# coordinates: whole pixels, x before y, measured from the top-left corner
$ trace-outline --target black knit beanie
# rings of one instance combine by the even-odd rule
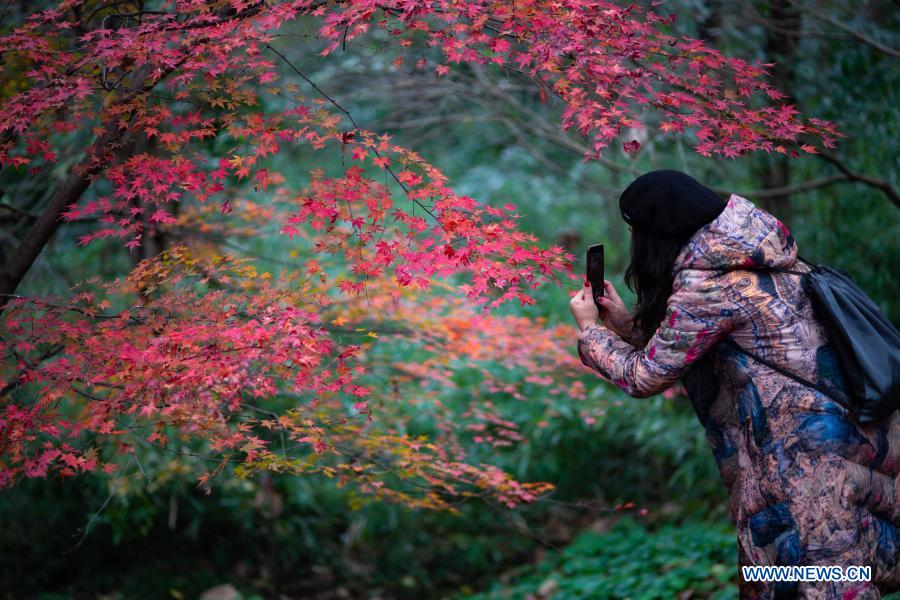
[[[714,192],[685,173],[675,170],[656,170],[643,174],[632,182],[620,196],[619,205],[623,219],[635,230],[639,232],[682,241],[686,241],[702,226],[712,221],[724,210],[726,203]]]

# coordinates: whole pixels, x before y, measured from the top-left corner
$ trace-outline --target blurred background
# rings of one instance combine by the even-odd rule
[[[24,481],[0,495],[0,597],[11,598],[681,598],[736,598],[737,555],[724,488],[688,400],[678,394],[631,399],[584,369],[588,399],[605,398],[610,407],[597,419],[582,419],[580,400],[556,399],[555,419],[538,427],[527,402],[515,401],[515,416],[527,443],[494,451],[490,461],[526,481],[550,481],[558,487],[552,498],[502,512],[484,503],[466,503],[457,516],[382,503],[357,505],[351,490],[330,480],[269,474],[221,482],[208,497],[198,491],[190,458],[147,450],[140,478],[114,479],[102,476]],[[558,127],[561,107],[524,81],[498,69],[457,66],[438,79],[426,49],[398,64],[376,30],[322,61],[314,23],[300,21],[271,42],[367,129],[393,135],[396,143],[416,150],[448,176],[456,192],[496,206],[514,202],[523,216],[521,228],[576,255],[580,271],[586,246],[605,242],[607,273],[627,302],[634,299],[621,280],[628,258],[628,233],[618,214],[617,196],[634,177],[655,167],[683,169],[724,196],[737,192],[776,215],[791,229],[803,257],[847,270],[895,322],[900,321],[900,195],[900,5],[896,1],[756,0],[680,0],[663,4],[659,11],[677,13],[680,33],[704,39],[726,54],[773,64],[774,83],[804,115],[833,120],[847,136],[830,155],[795,158],[757,154],[734,160],[701,158],[682,140],[641,130],[622,135],[643,144],[633,156],[612,145],[599,161],[583,162],[583,139]],[[21,287],[21,294],[59,293],[87,276],[115,277],[126,272],[138,258],[114,241],[76,247],[88,224],[62,228]],[[533,307],[505,306],[503,311],[571,326],[573,356],[577,332],[567,305],[574,287],[543,287]],[[302,187],[312,167],[334,168],[334,157],[285,150],[277,157],[283,173],[297,172],[289,186]],[[282,238],[274,233],[242,242],[242,251],[265,268],[279,266]],[[464,370],[451,371],[453,384],[441,393],[443,403],[463,402],[477,381]],[[4,229],[16,227],[22,215],[0,209]],[[306,92],[306,82],[285,70],[284,79]],[[32,194],[49,183],[34,179]],[[404,352],[387,344],[380,352]]]

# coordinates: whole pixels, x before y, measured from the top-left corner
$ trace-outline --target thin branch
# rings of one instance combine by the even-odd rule
[[[40,216],[14,206],[8,203],[0,201],[0,208],[5,209],[11,212],[30,219],[35,220]]]
[[[734,192],[719,188],[711,188],[721,195],[727,195],[731,193],[736,193],[741,196],[749,198],[765,198],[800,193],[827,186],[835,183],[849,180],[848,176],[841,174],[836,174],[790,186],[762,189],[744,192]]]
[[[848,180],[864,183],[868,185],[879,189],[892,201],[894,205],[900,208],[900,194],[891,184],[888,180],[880,179],[861,173],[853,171],[842,161],[835,156],[825,153],[820,153],[816,155],[833,165],[845,175]]]
[[[101,514],[112,499],[115,493],[111,491],[99,509],[93,514],[84,527],[80,528],[82,535],[75,545],[62,552],[63,555],[68,554],[80,547],[90,532],[92,524],[94,523]],[[116,480],[117,481],[124,477],[128,469],[135,460],[135,456],[132,456],[132,460],[123,470]]]
[[[331,103],[344,114],[357,130],[362,130],[348,110],[342,106],[330,96],[322,90],[298,68],[281,53],[267,43],[266,48],[270,50],[278,56],[296,73],[314,88],[317,92]],[[389,165],[385,165],[385,168],[405,193],[409,196],[409,191],[405,184],[401,182],[395,172]],[[424,210],[428,214],[444,229],[442,222],[432,213],[430,209],[416,199],[410,197],[413,202]],[[376,148],[372,148],[373,153],[380,158],[383,157]]]
[[[788,0],[788,3],[815,18],[825,22],[849,34],[861,42],[893,58],[900,58],[900,50],[885,45],[871,37],[857,30],[829,14],[828,10],[823,10],[811,8],[795,0]]]

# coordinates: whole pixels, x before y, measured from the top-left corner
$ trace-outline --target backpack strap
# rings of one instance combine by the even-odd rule
[[[751,358],[777,372],[803,385],[813,389],[829,397],[849,410],[852,410],[845,400],[837,396],[825,387],[793,373],[750,351],[745,349],[729,336],[725,336],[722,341],[727,346]],[[766,270],[797,275],[802,277],[808,275],[809,272],[803,272],[790,269],[762,265],[755,267],[741,267],[732,270]],[[799,260],[815,270],[818,266],[798,255]]]
[[[777,267],[765,265],[743,266],[737,266],[729,268],[714,269],[721,272],[741,271],[743,270],[750,271],[769,271],[797,275],[802,277],[815,270],[818,266],[804,259],[798,255],[798,259],[805,264],[811,267],[811,271],[798,271],[781,267]]]
[[[757,266],[739,266],[728,269],[721,269],[724,271],[737,271],[741,270],[754,271],[768,271],[791,274],[801,276],[806,276],[809,272],[798,271],[781,267],[777,267],[765,265],[759,265]],[[798,256],[798,259],[802,262],[810,266],[814,270],[818,266]]]
[[[750,351],[743,348],[730,336],[726,336],[723,340],[724,344],[764,365],[777,372],[803,385],[811,388],[824,394],[846,407],[845,403],[824,387],[793,373]],[[764,270],[797,275],[802,277],[808,273],[779,267],[774,267],[762,265],[757,267],[742,267],[738,270]],[[798,255],[797,259],[815,269],[816,265]]]
[[[797,259],[809,266],[813,268],[817,266],[816,264],[804,258],[798,254],[797,255]]]
[[[806,275],[806,272],[796,271],[794,270],[777,267],[761,266],[763,267],[759,267],[748,269],[751,270],[764,270],[797,275],[801,276]]]
[[[825,387],[797,375],[763,358],[757,354],[743,348],[734,340],[729,336],[727,336],[721,341],[726,345],[743,354],[752,358],[762,364],[777,372],[819,392],[829,397],[849,410],[851,410],[844,399],[838,397]]]

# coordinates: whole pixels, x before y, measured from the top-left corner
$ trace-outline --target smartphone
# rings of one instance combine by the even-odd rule
[[[586,276],[591,286],[594,297],[594,301],[598,308],[601,309],[597,299],[603,296],[604,290],[604,248],[603,244],[598,244],[589,246],[587,253],[587,271]]]

